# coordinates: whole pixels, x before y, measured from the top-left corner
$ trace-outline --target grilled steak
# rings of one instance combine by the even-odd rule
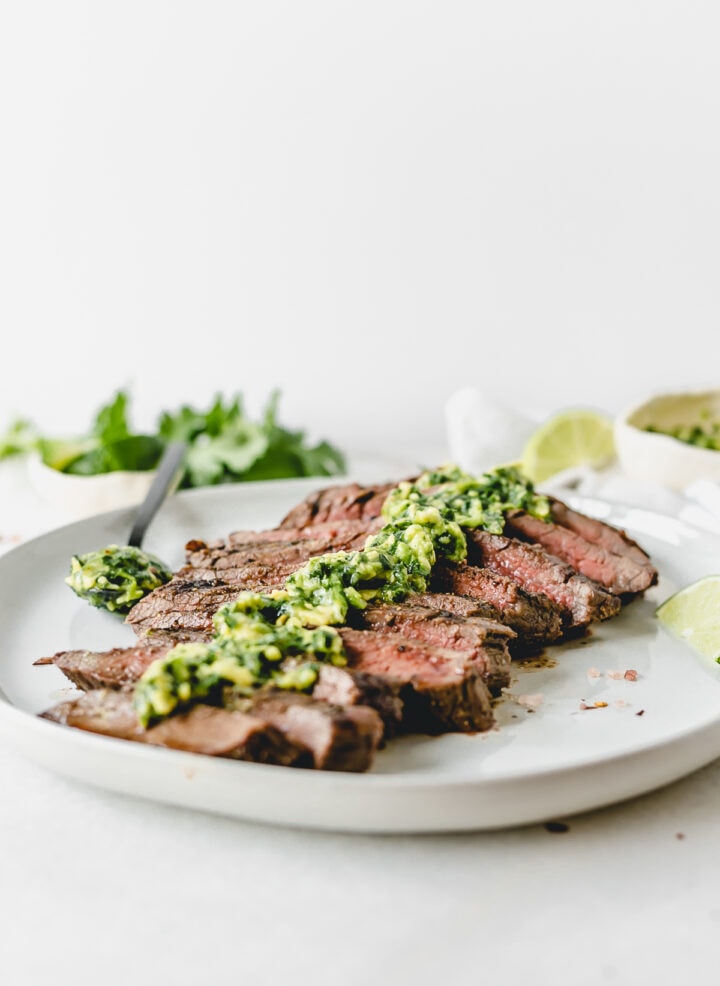
[[[238,586],[219,578],[212,582],[203,579],[189,580],[184,573],[188,570],[181,570],[171,581],[155,590],[137,603],[126,617],[126,621],[139,637],[154,640],[159,635],[165,640],[174,637],[177,641],[209,639],[213,632],[212,616],[221,606],[234,600],[240,590]]]
[[[475,529],[468,533],[468,556],[470,560],[485,567],[498,574],[510,577],[527,591],[545,595],[561,608],[564,627],[570,629],[587,626],[591,622],[605,619],[618,613],[621,607],[619,599],[563,562],[549,554],[540,546]]]
[[[340,630],[350,668],[382,676],[398,687],[404,704],[402,727],[404,731],[434,733],[453,731],[482,731],[490,728],[493,722],[489,692],[477,668],[460,653],[387,632],[344,628]]]
[[[129,691],[95,689],[45,712],[42,717],[66,725],[123,739],[198,753],[275,764],[307,766],[328,770],[361,771],[369,768],[383,734],[382,719],[373,709],[359,705],[347,709],[298,693],[264,690],[249,698],[236,699],[231,709],[199,704],[184,713],[173,715],[146,730],[137,721]]]
[[[325,524],[300,530],[287,530],[287,537],[256,540],[260,536],[254,532],[235,533],[226,541],[205,542],[196,540],[188,542],[186,549],[187,564],[195,568],[220,570],[241,568],[249,564],[260,562],[269,565],[284,565],[290,562],[297,569],[311,557],[328,552],[356,549],[363,546],[371,527],[364,522],[348,522],[342,525]],[[256,539],[245,541],[237,540],[242,536]],[[281,530],[266,532],[270,534],[285,533]]]
[[[542,545],[551,554],[569,564],[580,573],[600,584],[616,595],[623,596],[632,596],[643,592],[657,580],[657,572],[648,562],[641,564],[630,554],[613,553],[606,545],[589,541],[571,528],[536,518],[522,511],[517,510],[509,513],[506,520],[506,534]]]
[[[77,728],[123,739],[197,753],[263,763],[293,765],[308,757],[306,747],[295,743],[266,720],[242,712],[203,705],[196,705],[186,713],[173,716],[145,731],[138,722],[129,692],[97,689],[88,692],[73,701],[65,702],[43,713],[42,718]]]
[[[288,513],[280,523],[279,528],[303,528],[320,523],[350,520],[371,520],[379,516],[385,499],[390,491],[397,484],[393,483],[366,487],[355,483],[326,488],[313,493]]]
[[[563,629],[562,612],[559,606],[545,595],[525,591],[513,579],[479,567],[462,564],[454,565],[440,563],[433,574],[432,585],[438,592],[466,596],[485,605],[490,604],[498,614],[498,619],[517,633],[519,642],[523,641],[528,650],[533,650],[560,638]],[[430,594],[430,598],[423,596],[416,597],[425,600],[430,604],[434,594]]]
[[[383,736],[383,722],[376,710],[362,705],[352,705],[346,708],[301,693],[263,689],[250,699],[236,699],[235,706],[269,723],[283,734],[293,746],[305,748],[311,754],[313,766],[317,769],[351,771],[364,771],[370,767],[376,750]]]
[[[348,668],[342,668],[329,664],[320,665],[318,681],[312,692],[313,697],[336,705],[347,706],[361,705],[368,706],[378,712],[384,724],[386,737],[396,732],[402,720],[403,702],[400,696],[400,687],[397,682],[389,680],[385,677]]]
[[[377,630],[390,630],[409,638],[442,647],[463,655],[465,659],[476,667],[492,695],[497,695],[510,681],[509,670],[511,659],[507,643],[516,636],[510,628],[497,622],[475,617],[464,617],[416,604],[407,603],[392,605],[373,605],[358,613],[357,622],[360,627]]]
[[[92,652],[79,650],[60,652],[52,657],[39,659],[35,664],[55,664],[73,684],[84,690],[98,689],[113,690],[126,689],[133,685],[153,661],[165,655],[171,646],[139,646],[114,649],[102,652]],[[394,731],[402,717],[402,705],[398,687],[380,676],[322,665],[319,680],[312,694],[320,707],[313,715],[330,715],[322,703],[329,703],[333,706],[367,706],[376,711],[382,720]],[[313,748],[314,759],[332,756],[347,762],[349,754],[340,752],[334,753],[328,745],[325,755]],[[339,736],[342,731],[357,728],[352,723],[343,721],[334,713],[335,727]],[[295,692],[272,692],[275,699],[282,697],[293,703]],[[252,711],[247,699],[235,700],[235,706],[244,711]],[[267,690],[257,692],[257,702],[265,701]],[[363,711],[358,721],[360,725],[369,717]],[[301,716],[312,721],[311,713],[304,711]],[[324,725],[321,730],[328,731],[331,727]],[[291,716],[299,716],[299,712],[292,712]],[[306,710],[308,705],[301,696]],[[348,766],[337,769],[353,769]],[[354,713],[349,717],[354,721]]]
[[[559,500],[551,499],[552,518],[555,523],[574,531],[591,543],[603,546],[610,552],[615,555],[628,557],[647,570],[651,580],[649,585],[657,583],[658,574],[648,556],[639,545],[623,531],[594,518],[589,517],[572,509]]]
[[[99,688],[120,689],[135,683],[151,663],[167,653],[169,646],[147,646],[138,645],[128,648],[116,648],[102,652],[96,652],[79,650],[61,651],[50,657],[43,657],[33,663],[37,665],[56,665],[76,687],[86,690]]]
[[[368,534],[382,527],[383,521],[379,516],[372,519],[338,520],[334,521],[316,522],[309,526],[296,528],[288,527],[279,527],[258,532],[242,530],[232,532],[225,541],[212,542],[216,548],[224,543],[230,548],[242,545],[294,540],[305,538],[325,538],[333,542],[346,542],[363,540]]]

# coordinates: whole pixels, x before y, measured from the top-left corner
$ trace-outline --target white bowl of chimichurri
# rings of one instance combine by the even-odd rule
[[[654,396],[630,408],[615,420],[615,438],[618,457],[623,470],[630,478],[660,484],[679,491],[698,479],[720,480],[720,391],[705,390],[662,394]]]

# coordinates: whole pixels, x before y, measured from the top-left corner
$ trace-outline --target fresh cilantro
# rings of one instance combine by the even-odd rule
[[[34,427],[31,422],[23,419],[16,419],[9,427],[5,434],[0,437],[0,461],[15,455],[23,454],[37,447],[38,437]]]
[[[246,414],[239,394],[228,400],[218,395],[206,411],[185,404],[175,411],[165,410],[160,414],[154,434],[136,434],[130,425],[128,392],[120,390],[96,414],[88,434],[77,438],[61,439],[39,437],[31,422],[17,420],[0,441],[0,459],[37,449],[46,464],[62,472],[77,475],[94,475],[121,470],[142,471],[155,468],[166,445],[174,441],[188,442],[182,486],[186,488],[252,480],[335,475],[344,473],[345,462],[341,452],[326,441],[311,445],[304,431],[286,429],[278,420],[279,392],[273,391],[259,420],[253,420]]]

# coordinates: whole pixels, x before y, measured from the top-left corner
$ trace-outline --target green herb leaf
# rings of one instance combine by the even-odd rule
[[[16,419],[9,427],[5,434],[0,437],[0,461],[15,455],[23,454],[36,448],[38,441],[38,434],[30,421],[22,419]]]
[[[92,435],[96,437],[101,444],[105,445],[118,442],[129,437],[131,433],[128,422],[127,415],[128,396],[126,392],[120,390],[111,402],[97,412],[92,428]]]
[[[152,436],[135,435],[93,449],[73,459],[63,468],[64,472],[75,475],[96,475],[119,471],[144,471],[154,469],[160,459],[164,446],[160,440]]]

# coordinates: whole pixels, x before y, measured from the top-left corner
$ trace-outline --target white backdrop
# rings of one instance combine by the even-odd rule
[[[117,385],[132,384],[140,424],[165,405],[241,389],[255,406],[276,385],[284,389],[283,417],[352,446],[395,448],[443,440],[442,403],[457,385],[477,382],[517,404],[550,407],[588,403],[614,411],[637,395],[668,385],[717,383],[720,236],[719,7],[713,2],[345,2],[68,2],[4,4],[0,17],[0,321],[4,343],[0,426],[15,412],[31,414],[47,428],[74,430]]]

